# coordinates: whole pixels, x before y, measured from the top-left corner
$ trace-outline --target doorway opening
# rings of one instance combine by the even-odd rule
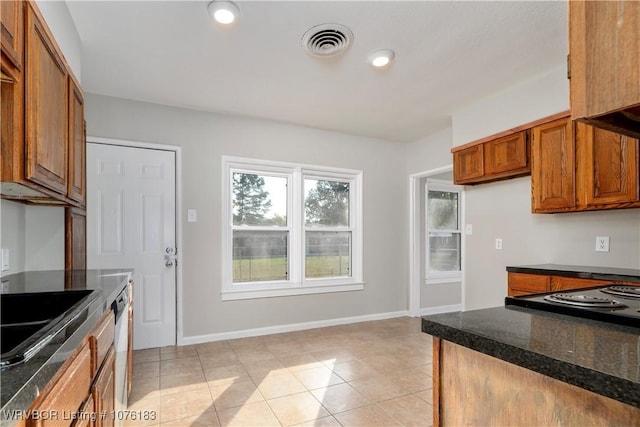
[[[409,311],[412,316],[417,316],[454,311],[464,310],[464,255],[465,251],[464,224],[464,187],[453,185],[453,169],[450,165],[443,167],[410,175],[410,272]]]

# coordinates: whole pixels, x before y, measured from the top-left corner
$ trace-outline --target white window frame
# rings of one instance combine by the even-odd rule
[[[463,234],[462,229],[463,225],[462,212],[462,203],[463,187],[449,183],[449,182],[432,179],[426,179],[424,187],[424,232],[425,250],[424,254],[425,276],[425,280],[426,284],[459,283],[462,279],[463,274],[462,267],[462,256]],[[458,223],[458,230],[442,230],[449,232],[460,234],[460,246],[459,250],[460,262],[460,270],[456,271],[449,271],[431,272],[429,266],[429,256],[430,252],[428,220],[427,215],[428,191],[436,191],[453,192],[458,193],[458,213],[457,217]]]
[[[362,198],[362,171],[237,157],[222,156],[222,227],[221,252],[222,256],[221,277],[221,297],[223,301],[245,299],[362,290],[364,286],[363,279]],[[349,277],[321,278],[305,279],[305,239],[304,178],[348,181],[350,185],[349,227],[336,227],[341,231],[351,231],[351,268]],[[286,280],[233,283],[233,230],[289,230],[288,256],[288,276]],[[246,227],[233,225],[233,190],[232,174],[235,172],[288,177],[287,200],[287,226]],[[334,231],[334,228],[322,227],[317,231]]]

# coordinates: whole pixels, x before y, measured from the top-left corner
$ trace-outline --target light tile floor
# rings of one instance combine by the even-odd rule
[[[187,346],[147,349],[134,352],[133,386],[126,415],[137,419],[127,421],[125,425],[185,426],[430,426],[432,422],[432,338],[420,331],[420,319],[407,317],[314,329],[310,330]]]

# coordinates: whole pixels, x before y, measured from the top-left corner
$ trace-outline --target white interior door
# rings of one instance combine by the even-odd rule
[[[176,249],[176,197],[175,152],[151,149],[89,143],[87,147],[87,268],[134,268],[134,348],[138,349],[176,345],[176,270],[174,257]]]

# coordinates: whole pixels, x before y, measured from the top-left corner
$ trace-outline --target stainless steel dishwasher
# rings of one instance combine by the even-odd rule
[[[128,297],[131,284],[130,281],[123,291],[119,293],[112,305],[116,318],[115,329],[115,400],[114,404],[115,416],[115,425],[120,426],[124,425],[123,411],[127,409],[127,358],[128,336],[128,305],[129,301]]]

